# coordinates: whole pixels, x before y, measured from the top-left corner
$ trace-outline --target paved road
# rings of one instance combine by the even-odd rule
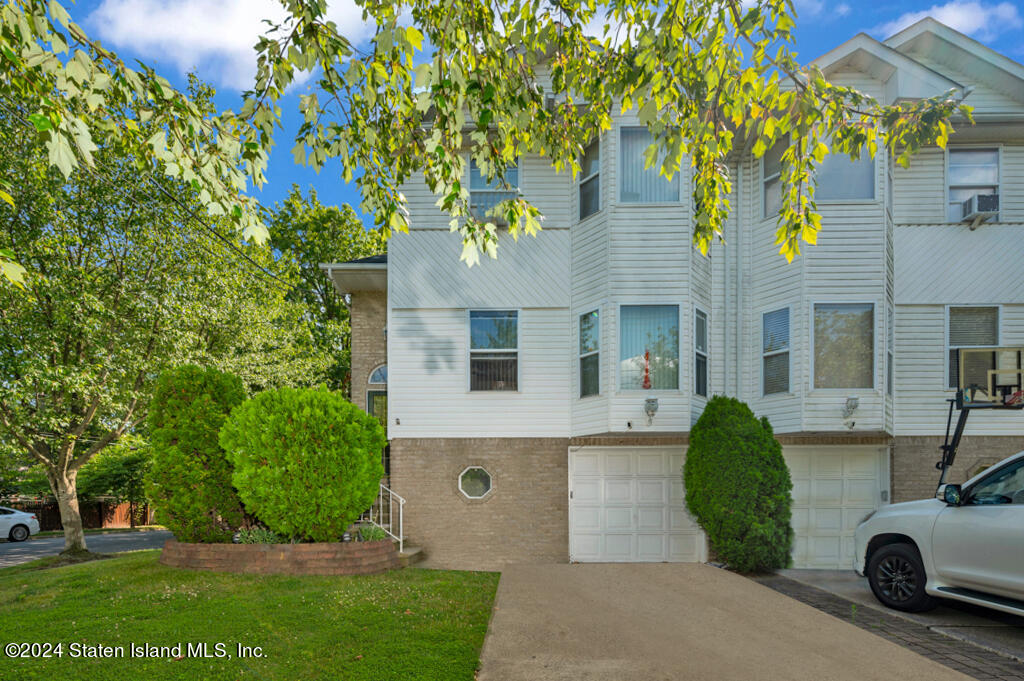
[[[988,649],[1024,662],[1024,618],[963,603],[946,600],[942,606],[926,613],[905,613],[886,608],[879,603],[872,593],[866,579],[858,576],[852,571],[791,569],[779,571],[786,577],[830,592],[855,603],[921,624],[932,630]]]
[[[790,681],[891,681],[895,668],[901,681],[967,681],[966,676],[868,632],[733,573],[703,564],[648,564],[509,565],[502,571],[494,613],[481,655],[480,681],[704,681],[743,681],[779,679]]]
[[[147,549],[161,548],[167,539],[173,538],[169,531],[155,530],[151,531],[98,534],[86,534],[86,542],[89,549],[101,553],[111,553]],[[14,565],[57,554],[64,548],[64,537],[33,538],[28,541],[17,543],[6,541],[0,543],[0,568]]]

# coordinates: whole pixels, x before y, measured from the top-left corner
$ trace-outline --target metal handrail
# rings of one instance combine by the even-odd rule
[[[368,512],[368,522],[380,528],[388,535],[399,542],[399,553],[403,552],[404,546],[404,507],[406,500],[381,482],[378,495]],[[397,535],[395,531],[395,518],[394,509],[396,501],[398,506],[397,527]],[[385,496],[387,497],[387,519],[384,518]]]

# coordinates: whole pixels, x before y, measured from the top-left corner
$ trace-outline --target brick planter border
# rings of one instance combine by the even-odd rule
[[[357,575],[378,573],[399,567],[399,559],[395,543],[389,540],[366,542],[289,544],[218,544],[184,543],[171,539],[166,541],[159,562],[172,567],[245,574],[330,575]]]

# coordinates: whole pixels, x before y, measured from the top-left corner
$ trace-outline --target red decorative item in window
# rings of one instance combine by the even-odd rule
[[[644,370],[642,384],[642,389],[651,389],[652,386],[650,376],[650,355],[649,350],[645,350],[644,357]]]

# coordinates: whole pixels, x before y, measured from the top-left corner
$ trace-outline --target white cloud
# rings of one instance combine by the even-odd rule
[[[117,49],[128,49],[144,60],[167,59],[183,74],[195,67],[203,78],[217,85],[240,89],[252,88],[256,65],[255,43],[268,27],[262,20],[269,19],[279,23],[287,15],[279,0],[103,0],[88,19],[99,38]],[[373,35],[372,24],[363,23],[361,9],[351,0],[332,0],[326,15],[338,25],[339,32],[351,40],[361,43]]]
[[[871,32],[883,37],[888,37],[929,16],[961,32],[983,41],[991,40],[1007,30],[1020,29],[1024,23],[1016,5],[1010,2],[988,3],[976,1],[953,0],[943,5],[935,5],[926,10],[906,13],[894,20],[875,27]]]
[[[845,3],[841,3],[834,10],[836,15],[840,17],[844,17],[850,14],[851,8],[849,4]]]

